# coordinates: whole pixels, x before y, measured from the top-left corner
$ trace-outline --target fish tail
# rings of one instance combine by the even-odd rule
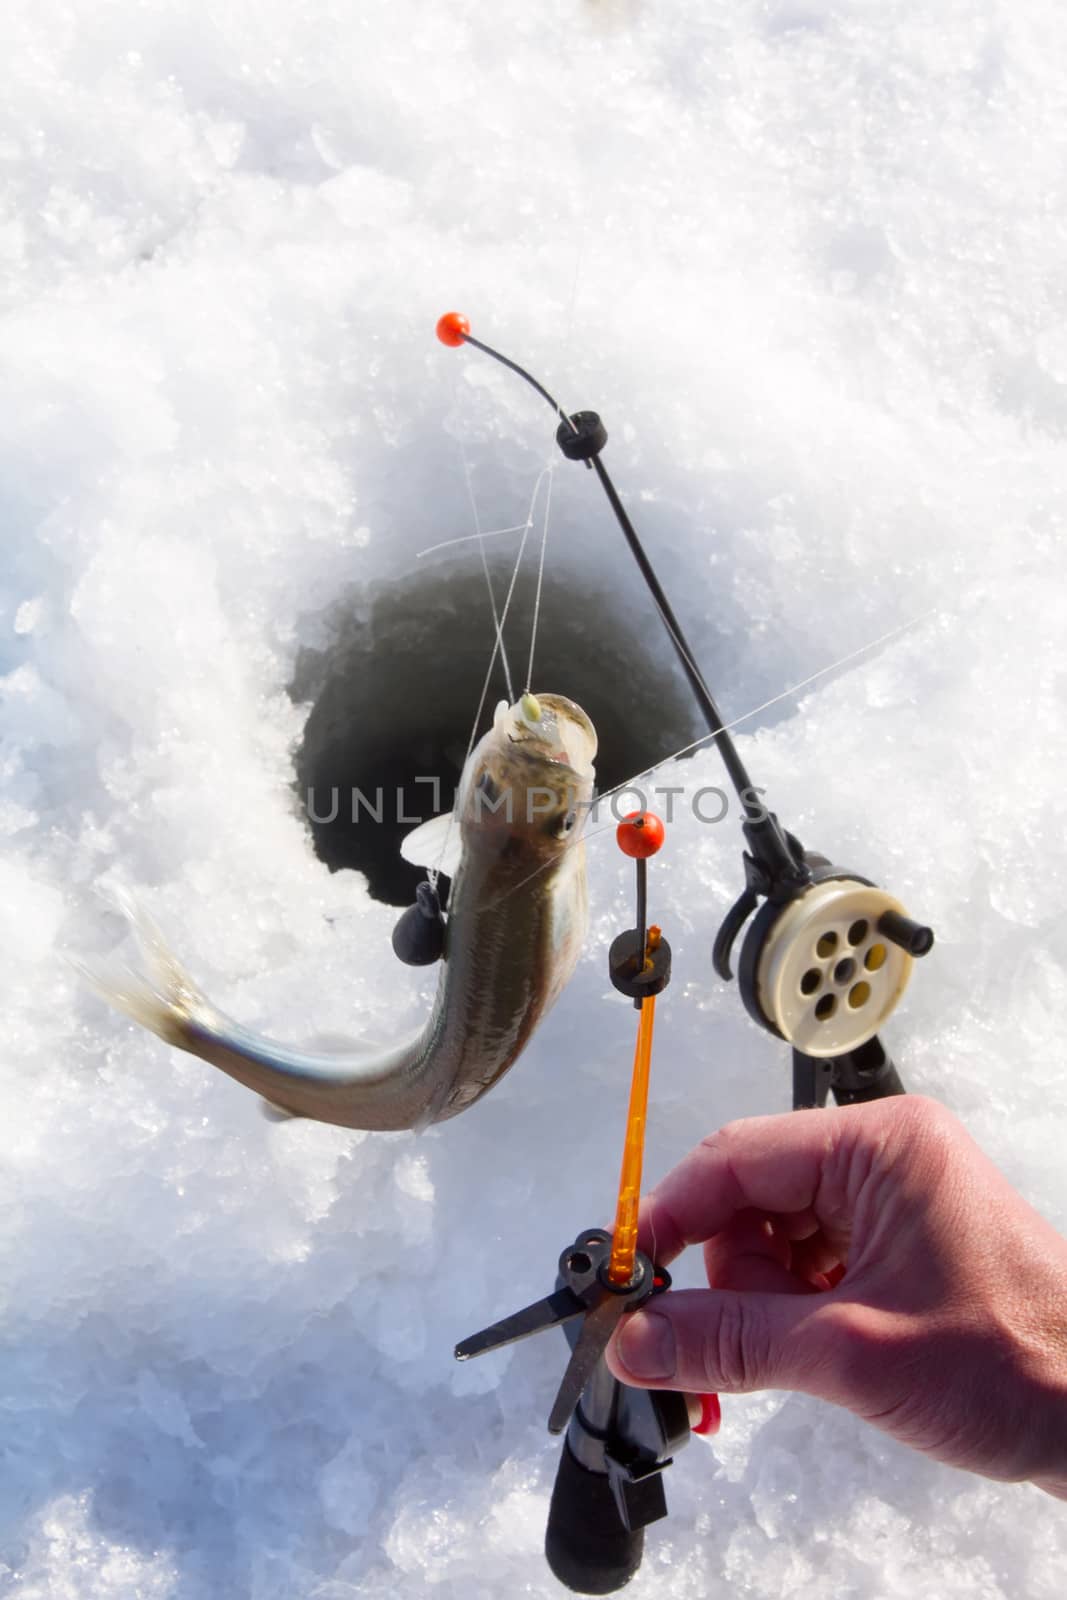
[[[219,1011],[211,1004],[168,945],[159,927],[127,890],[116,891],[114,899],[136,937],[144,968],[139,971],[127,965],[119,970],[98,967],[76,960],[75,969],[105,1001],[173,1046],[186,1047],[188,1024],[195,1022],[205,1028],[215,1028],[221,1019]]]

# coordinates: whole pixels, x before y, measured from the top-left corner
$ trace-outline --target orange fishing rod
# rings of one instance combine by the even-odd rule
[[[613,1241],[607,1275],[613,1284],[623,1286],[632,1282],[636,1259],[639,1203],[640,1199],[654,1019],[655,996],[650,996],[641,1002],[641,1007],[617,1200]]]
[[[616,1216],[608,1273],[611,1283],[621,1287],[633,1281],[636,1260],[639,1204],[641,1191],[656,995],[667,983],[669,954],[658,927],[647,927],[647,860],[660,849],[665,837],[662,821],[651,812],[630,814],[616,829],[618,846],[637,863],[637,924],[624,951],[613,950],[609,962],[613,982],[633,999],[640,1012],[616,1208]]]

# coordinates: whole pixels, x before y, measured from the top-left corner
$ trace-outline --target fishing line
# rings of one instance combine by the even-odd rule
[[[939,608],[933,606],[848,654],[822,667],[807,677],[739,716],[724,727],[731,731],[753,717],[797,693],[828,674],[845,666],[878,647],[902,635],[933,615],[939,614]],[[589,805],[589,811],[594,814],[602,803],[658,771],[660,767],[692,751],[716,738],[718,734],[708,734],[659,761],[611,789],[598,793]],[[490,909],[517,892],[536,877],[556,865],[555,859],[542,864],[496,899],[478,910]],[[565,844],[564,851],[586,844],[601,834],[617,827],[618,818],[613,817],[612,821],[596,827]]]
[[[579,240],[572,281],[570,298],[562,343],[564,350],[569,346],[573,331],[581,271],[583,264],[589,225],[587,219],[583,224]]]
[[[476,532],[474,536],[478,540],[480,558],[489,596],[497,643],[501,656],[509,702],[514,700],[508,660],[502,634],[503,621],[498,616],[494,591],[485,551],[479,514],[473,488],[470,464],[461,432],[458,440],[469,502],[471,507]],[[459,404],[457,384],[453,378],[453,402],[458,412]]]
[[[931,607],[837,660],[822,667],[804,679],[775,695],[723,726],[721,730],[706,734],[611,789],[597,795],[597,804],[656,772],[662,766],[685,755],[718,738],[721,732],[730,732],[751,718],[799,692],[824,676],[848,665],[862,656],[902,635],[939,612],[939,608]]]
[[[548,474],[540,550],[531,631],[529,656],[526,680],[526,691],[532,693],[532,683],[535,647],[540,615],[552,493],[554,464],[550,464],[546,469]]]
[[[547,471],[549,478],[537,582],[526,687],[530,688],[537,631],[540,612],[552,482],[552,463],[547,463],[536,483],[527,520],[503,612],[497,622],[496,608],[485,555],[483,537],[472,487],[470,469],[461,436],[459,441],[469,496],[475,521],[476,533],[497,629],[497,643],[501,651],[510,704],[514,702],[514,694],[503,644],[502,631],[533,514],[537,493]],[[560,418],[561,426],[577,436],[579,432],[577,424],[563,409],[547,389],[523,367],[470,335],[467,324],[458,343],[470,343],[521,377],[544,399]],[[575,274],[571,311],[572,315],[577,291],[579,259]],[[454,400],[458,408],[458,396],[453,383]],[[437,324],[439,334],[447,318]],[[597,461],[597,470],[602,474],[602,469]]]
[[[485,540],[519,532],[528,524],[524,523],[502,528],[461,536],[436,543],[417,552],[415,559],[418,560],[433,553],[461,544],[478,540]]]
[[[501,657],[509,703],[514,703],[514,693],[503,633],[534,512],[537,494],[547,466],[536,480],[525,523],[510,531],[517,531],[520,526],[522,533],[502,611],[498,613],[484,545],[485,535],[482,529],[473,486],[471,468],[461,434],[458,440],[468,497],[475,525],[475,534],[467,537],[477,541],[491,606],[495,635],[493,649],[483,682],[461,770],[465,768],[475,743],[497,657]],[[435,865],[427,868],[427,880],[436,894],[440,870],[455,824],[455,809],[453,805]],[[453,380],[453,405],[459,410],[458,390]],[[457,539],[442,544],[465,542]],[[444,547],[439,545],[429,549]]]
[[[553,469],[547,465],[538,476],[534,486],[530,504],[512,571],[503,607],[500,614],[494,645],[482,686],[461,771],[465,768],[475,744],[480,723],[498,653],[503,650],[503,630],[511,604],[529,532],[533,525],[533,516],[541,481]],[[427,868],[427,878],[432,888],[436,890],[440,872],[440,862],[444,858],[455,822],[455,807],[449,812],[449,820],[435,866]],[[514,703],[513,691],[508,677],[509,702]]]

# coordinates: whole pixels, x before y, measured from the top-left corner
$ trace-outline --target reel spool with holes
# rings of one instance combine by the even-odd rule
[[[741,952],[739,981],[743,1002],[755,1021],[810,1057],[827,1058],[844,1055],[872,1039],[895,1008],[911,976],[915,955],[926,953],[913,935],[910,949],[900,930],[930,931],[916,928],[894,897],[867,881],[829,866],[815,871],[811,884],[784,903],[765,902],[749,927]]]

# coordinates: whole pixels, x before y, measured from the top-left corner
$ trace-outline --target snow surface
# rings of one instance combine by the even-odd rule
[[[605,983],[605,947],[627,913],[629,877],[606,832],[590,845],[594,935],[573,984],[514,1073],[472,1112],[419,1138],[265,1124],[246,1091],[129,1027],[78,986],[63,953],[109,950],[117,935],[95,891],[120,879],[141,894],[216,1000],[253,1027],[390,1036],[423,1016],[433,981],[399,969],[387,950],[394,912],[315,860],[288,786],[306,707],[287,694],[298,651],[329,638],[330,606],[359,583],[401,575],[424,544],[471,531],[457,434],[464,439],[485,526],[517,522],[551,442],[548,412],[508,374],[432,341],[437,313],[454,305],[575,405],[601,409],[612,435],[610,464],[735,716],[931,606],[913,631],[755,721],[743,750],[780,811],[808,842],[884,882],[939,933],[889,1033],[908,1085],[946,1100],[1033,1202],[1067,1228],[1064,1163],[1067,837],[1061,746],[1067,357],[1064,22],[1051,0],[835,0],[340,5],[329,0],[7,0],[0,23],[2,666],[0,932],[4,977],[0,1593],[12,1600],[549,1596],[560,1592],[539,1555],[557,1451],[543,1428],[564,1348],[549,1339],[458,1369],[454,1340],[546,1289],[561,1244],[610,1210],[634,1018]],[[668,1475],[672,1517],[653,1532],[633,1596],[1048,1598],[1062,1593],[1067,1505],[926,1463],[845,1415],[801,1397],[727,1399],[720,1439],[691,1445]],[[653,1179],[723,1119],[788,1106],[787,1060],[709,972],[710,935],[739,884],[738,834],[684,819],[655,867],[654,904],[676,951],[675,980],[661,1011],[647,1175]],[[591,479],[559,463],[549,563],[631,582]],[[708,754],[676,771],[690,787],[722,779]]]

